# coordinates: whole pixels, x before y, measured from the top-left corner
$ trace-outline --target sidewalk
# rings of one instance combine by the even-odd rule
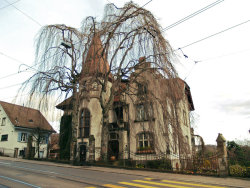
[[[181,181],[192,182],[200,183],[205,184],[210,184],[223,186],[230,187],[228,186],[236,187],[240,187],[245,188],[250,187],[250,183],[249,179],[244,179],[228,177],[213,177],[194,175],[188,175],[171,173],[155,172],[140,170],[131,170],[115,168],[100,167],[94,166],[74,166],[67,164],[62,164],[53,162],[41,161],[29,160],[14,158],[4,157],[0,157],[0,161],[2,160],[6,160],[18,162],[21,162],[37,164],[53,166],[68,168],[72,168],[88,170],[104,172],[110,173],[123,174],[140,176],[149,178],[160,179],[165,179]]]

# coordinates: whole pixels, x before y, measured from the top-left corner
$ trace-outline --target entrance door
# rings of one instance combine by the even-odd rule
[[[18,148],[15,148],[14,151],[14,158],[17,158],[18,154]]]
[[[114,156],[117,161],[119,154],[119,141],[117,140],[110,140],[108,146],[108,152],[109,158],[110,160],[112,156],[112,160]]]
[[[80,162],[85,162],[86,160],[86,145],[80,145]]]

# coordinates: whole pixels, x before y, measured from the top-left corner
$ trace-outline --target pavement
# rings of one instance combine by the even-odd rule
[[[156,180],[162,179],[175,180],[195,183],[210,184],[223,186],[230,187],[240,187],[245,188],[250,187],[250,179],[248,178],[242,178],[222,177],[218,177],[195,175],[189,175],[173,173],[156,172],[141,170],[133,170],[117,168],[112,168],[93,166],[73,166],[69,164],[65,164],[46,161],[28,160],[24,159],[5,157],[1,157],[0,155],[0,160],[6,160],[18,162],[23,162],[35,164],[54,166],[68,168],[82,169],[110,173],[133,175],[140,176],[152,179],[158,179]]]

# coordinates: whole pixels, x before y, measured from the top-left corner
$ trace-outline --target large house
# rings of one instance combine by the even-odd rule
[[[113,104],[109,111],[108,126],[104,127],[102,122],[103,118],[101,105],[99,100],[101,96],[98,82],[95,82],[94,72],[98,72],[100,77],[109,69],[109,64],[105,58],[99,59],[102,46],[100,38],[96,37],[92,42],[83,67],[78,96],[77,95],[79,112],[77,131],[77,150],[80,160],[84,161],[93,160],[100,160],[104,155],[109,159],[119,159],[142,160],[140,159],[152,160],[164,157],[170,160],[173,167],[181,167],[181,163],[180,158],[190,158],[192,154],[192,135],[190,125],[190,111],[194,111],[194,107],[189,87],[186,82],[178,78],[167,79],[159,71],[152,67],[150,62],[146,62],[145,58],[141,57],[128,79],[121,81],[116,89],[116,94],[113,100]],[[68,98],[56,107],[64,111],[63,117],[70,116],[72,112],[72,98]],[[108,88],[112,87],[113,81],[112,75],[109,75]],[[99,62],[97,67],[95,62]]]
[[[29,157],[33,158],[33,157],[37,158],[39,154],[39,158],[46,158],[47,156],[48,141],[51,134],[55,131],[45,118],[40,111],[30,108],[9,103],[0,101],[0,153],[7,156],[14,157]]]

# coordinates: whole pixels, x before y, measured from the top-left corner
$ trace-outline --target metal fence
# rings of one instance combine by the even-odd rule
[[[123,152],[115,156],[111,156],[105,155],[98,153],[100,157],[98,161],[88,162],[88,164],[93,165],[109,166],[116,167],[130,168],[161,171],[172,172],[192,174],[200,174],[213,175],[217,175],[218,171],[218,159],[217,155],[210,157],[205,158],[201,156],[194,158],[182,157],[173,154],[163,153],[157,155],[153,153],[143,153]]]

